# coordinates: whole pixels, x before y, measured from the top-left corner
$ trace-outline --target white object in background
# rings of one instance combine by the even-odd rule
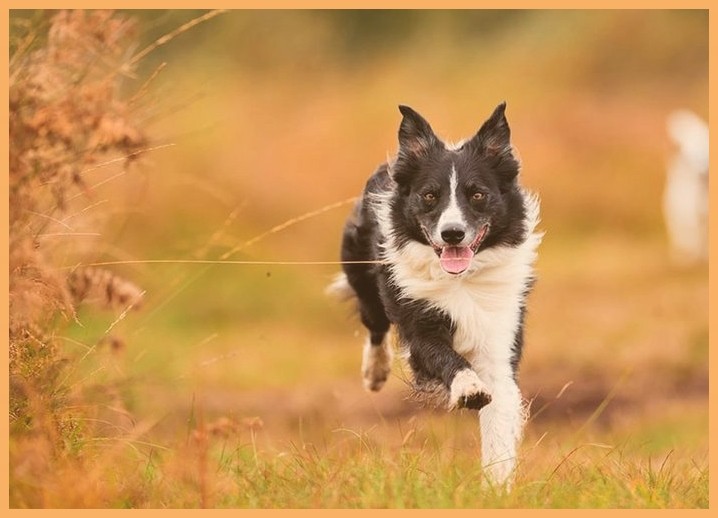
[[[663,204],[664,216],[674,260],[682,264],[687,264],[708,259],[708,180],[709,158],[709,129],[707,124],[695,114],[687,110],[679,110],[669,115],[667,122],[668,134],[678,147],[677,153],[668,164]]]

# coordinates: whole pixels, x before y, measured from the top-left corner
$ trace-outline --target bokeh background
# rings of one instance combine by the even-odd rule
[[[666,116],[684,107],[708,118],[708,12],[692,10],[552,11],[496,10],[308,11],[231,11],[200,24],[147,55],[127,84],[134,90],[153,74],[140,116],[154,147],[121,176],[124,164],[112,164],[91,172],[92,178],[94,200],[104,200],[101,236],[76,237],[66,261],[138,261],[152,259],[229,259],[259,261],[337,261],[342,227],[351,205],[345,204],[306,218],[242,248],[244,243],[276,226],[359,194],[372,170],[397,151],[398,104],[408,104],[425,116],[439,135],[453,141],[472,135],[500,101],[506,101],[513,142],[522,158],[522,184],[541,195],[543,240],[537,265],[538,282],[530,300],[520,384],[535,414],[526,431],[531,440],[583,430],[597,441],[610,443],[638,436],[641,447],[657,454],[676,450],[698,459],[707,453],[708,268],[705,263],[682,265],[672,260],[661,209],[666,167],[675,149],[666,132]],[[264,422],[259,438],[267,449],[297,437],[317,438],[336,428],[371,429],[386,441],[402,441],[396,424],[420,416],[451,424],[444,440],[459,447],[476,448],[473,418],[465,413],[452,416],[420,409],[406,399],[405,373],[399,363],[383,392],[369,395],[362,390],[359,371],[363,331],[351,308],[323,293],[339,265],[138,264],[111,267],[146,290],[143,306],[113,325],[118,314],[80,310],[79,324],[69,323],[66,355],[83,358],[81,372],[117,387],[120,405],[136,421],[151,421],[154,439],[187,433],[187,417],[201,412],[205,419],[258,417]],[[126,11],[139,20],[140,49],[204,11]],[[76,344],[96,343],[109,328],[121,346],[94,359]]]

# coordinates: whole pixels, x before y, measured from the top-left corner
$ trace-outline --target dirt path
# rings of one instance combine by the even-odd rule
[[[240,391],[211,387],[193,390],[186,389],[170,392],[157,389],[150,406],[145,409],[150,414],[165,416],[158,425],[159,430],[186,429],[191,418],[196,421],[199,414],[206,423],[226,418],[240,422],[260,418],[263,428],[276,437],[301,431],[345,429],[362,430],[385,424],[402,426],[416,419],[441,417],[444,411],[423,408],[408,398],[408,388],[404,382],[394,377],[380,393],[369,393],[363,390],[358,379],[340,379],[331,384],[305,385],[295,387]],[[660,384],[644,376],[621,381],[597,377],[578,380],[568,383],[550,383],[545,380],[562,378],[544,373],[526,377],[522,384],[524,395],[530,401],[531,414],[529,426],[544,427],[553,423],[578,427],[590,420],[592,426],[605,430],[617,425],[654,419],[683,408],[708,408],[708,372],[694,375],[687,380],[663,380]]]

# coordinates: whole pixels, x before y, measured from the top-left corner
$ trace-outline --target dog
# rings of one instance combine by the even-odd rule
[[[676,153],[667,165],[666,180],[663,197],[663,212],[665,224],[671,248],[672,258],[676,264],[683,265],[705,262],[708,257],[708,220],[709,130],[707,124],[693,112],[686,110],[677,110],[669,115],[667,122],[668,135],[677,147]]]
[[[504,103],[499,104],[473,137],[456,144],[442,142],[421,115],[408,106],[399,106],[402,117],[398,133],[399,147],[395,158],[382,165],[373,173],[344,228],[341,247],[342,273],[335,282],[335,288],[343,288],[357,300],[361,321],[368,331],[362,359],[362,375],[365,389],[379,391],[390,375],[393,352],[387,337],[392,325],[413,374],[413,393],[452,409],[465,408],[477,410],[480,420],[482,466],[489,482],[509,485],[515,470],[517,452],[527,412],[517,381],[518,367],[522,352],[526,300],[534,282],[534,265],[542,235],[536,229],[539,219],[539,198],[518,184],[519,162],[511,143]]]

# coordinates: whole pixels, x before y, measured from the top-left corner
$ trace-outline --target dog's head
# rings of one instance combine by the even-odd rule
[[[454,147],[445,145],[434,133],[428,122],[414,110],[406,106],[399,107],[403,117],[399,130],[399,153],[391,168],[391,174],[397,186],[392,208],[396,234],[401,241],[414,240],[433,248],[445,272],[458,275],[468,269],[475,254],[481,250],[497,244],[512,244],[523,236],[524,208],[517,181],[519,163],[514,155],[510,141],[510,129],[505,116],[505,103],[501,103],[473,137]]]

